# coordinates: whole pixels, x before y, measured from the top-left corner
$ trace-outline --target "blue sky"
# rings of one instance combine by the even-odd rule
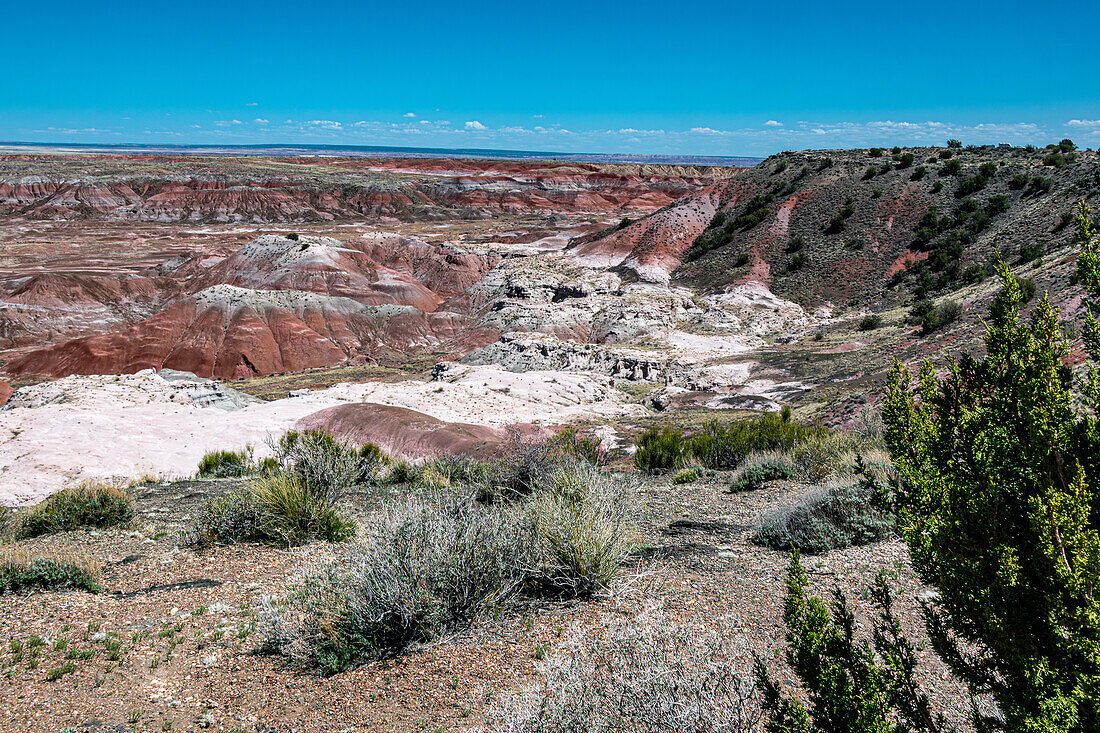
[[[312,143],[479,147],[585,152],[765,155],[785,149],[936,143],[955,136],[967,142],[1047,143],[1068,136],[1083,145],[1100,146],[1100,61],[1089,38],[1100,25],[1100,4],[1093,2],[888,2],[865,0],[818,2],[569,2],[285,2],[70,2],[10,3],[4,10],[5,71],[0,76],[0,140],[65,142]]]

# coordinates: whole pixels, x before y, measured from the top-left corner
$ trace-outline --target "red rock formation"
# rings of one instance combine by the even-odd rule
[[[14,391],[14,389],[6,382],[0,380],[0,407],[7,403]]]
[[[265,234],[212,268],[193,261],[175,273],[179,281],[203,290],[176,300],[162,310],[121,332],[74,339],[19,356],[6,365],[8,373],[59,376],[71,374],[128,373],[147,368],[171,368],[219,378],[235,378],[314,368],[371,358],[386,351],[438,350],[455,357],[495,340],[495,332],[471,327],[465,314],[438,310],[445,298],[480,278],[496,258],[460,254],[439,246],[388,235],[366,236],[349,245],[330,238],[304,236],[297,240]],[[67,298],[86,311],[88,302],[125,292],[157,292],[144,278],[111,289],[93,279],[43,278],[67,289],[37,285],[20,287],[15,296],[38,306]],[[438,294],[416,276],[441,289]],[[107,292],[92,292],[94,283]]]
[[[0,181],[0,213],[47,219],[103,218],[122,221],[297,222],[387,216],[408,220],[498,215],[502,213],[654,211],[730,173],[733,169],[638,165],[614,166],[565,162],[301,158],[281,159],[280,173],[227,158],[172,158],[165,156],[49,156],[0,156],[0,165],[18,160],[19,176]],[[159,176],[133,173],[135,160],[154,161],[180,174]],[[33,163],[51,175],[33,182],[25,182]],[[65,164],[79,163],[72,176],[66,176]],[[364,171],[386,171],[369,178]]]
[[[716,210],[716,192],[711,188],[699,194],[687,198],[629,225],[606,234],[602,233],[579,239],[570,251],[570,255],[585,265],[601,267],[622,267],[632,271],[643,280],[667,283],[671,272],[679,266],[683,255],[711,220]]]
[[[553,432],[545,428],[527,423],[513,425],[506,428],[443,421],[410,409],[371,403],[354,403],[327,408],[301,419],[295,427],[300,430],[322,429],[355,445],[374,443],[389,454],[406,456],[410,458],[427,458],[443,455],[464,455],[482,458],[500,457],[511,448],[513,434],[525,441],[549,437]]]
[[[9,373],[48,375],[131,373],[148,368],[168,368],[192,372],[200,376],[228,379],[330,366],[359,359],[367,359],[385,350],[439,349],[456,356],[493,341],[496,334],[469,329],[464,316],[447,312],[425,313],[409,306],[365,306],[353,300],[292,291],[284,292],[249,290],[220,285],[178,301],[152,317],[118,333],[80,338],[35,351],[10,361],[6,368]]]

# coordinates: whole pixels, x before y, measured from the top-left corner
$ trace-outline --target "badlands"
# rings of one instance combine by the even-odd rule
[[[0,236],[3,241],[0,365],[16,392],[0,416],[0,494],[6,503],[24,504],[85,479],[124,481],[189,477],[205,451],[253,446],[262,454],[269,439],[334,405],[363,402],[399,406],[439,420],[497,427],[510,423],[602,424],[608,441],[650,412],[636,396],[649,391],[650,404],[663,404],[689,392],[711,407],[776,407],[775,398],[808,389],[801,381],[758,369],[752,353],[778,338],[796,339],[830,316],[828,303],[810,310],[772,295],[765,282],[751,279],[705,295],[671,282],[682,255],[715,215],[718,192],[740,169],[488,161],[240,159],[167,159],[150,156],[8,156],[0,161]],[[262,389],[265,380],[281,378],[282,393]],[[380,445],[400,445],[403,437],[377,436]]]
[[[867,593],[879,576],[895,590],[897,626],[916,643],[912,680],[956,729],[969,731],[970,696],[930,646],[922,609],[937,596],[913,568],[908,547],[855,471],[862,465],[880,486],[894,475],[879,412],[887,370],[928,359],[941,374],[962,349],[982,353],[985,319],[1000,288],[991,266],[1000,258],[1013,266],[1032,309],[1047,291],[1068,343],[1065,365],[1083,373],[1083,304],[1071,212],[1083,196],[1097,208],[1098,154],[1079,150],[1053,167],[1049,150],[956,146],[785,152],[748,167],[493,160],[101,154],[0,154],[0,565],[0,727],[0,731],[84,733],[191,730],[250,732],[691,730],[757,733],[763,729],[754,659],[788,691],[799,684],[785,662],[789,548],[803,549],[809,591],[821,598],[837,589],[849,598],[860,639],[877,617]]]
[[[1095,168],[1095,152],[1077,151],[1074,165],[1053,169],[1026,150],[989,147],[950,151],[918,147],[881,166],[866,150],[783,153],[752,168],[549,161],[8,154],[0,157],[0,371],[17,395],[0,415],[0,501],[23,504],[85,479],[177,478],[189,475],[194,457],[213,448],[266,450],[254,412],[270,416],[272,436],[334,404],[364,400],[407,407],[432,418],[489,426],[513,423],[599,425],[610,445],[621,445],[654,418],[694,426],[719,410],[774,410],[789,404],[801,417],[833,425],[849,424],[870,401],[893,358],[942,360],[950,349],[980,346],[975,323],[995,289],[989,262],[1000,251],[1041,289],[1050,289],[1068,321],[1081,316],[1081,292],[1063,284],[1070,276],[1068,261],[1035,257],[1034,241],[1054,253],[1073,245],[1066,214]],[[190,404],[178,381],[157,379],[163,370],[189,373],[273,404]],[[928,336],[913,326],[905,309],[927,297],[957,303],[963,317]],[[507,392],[510,402],[413,398],[425,390],[478,384]],[[997,208],[987,212],[954,189],[977,182]],[[94,415],[96,438],[72,450],[70,430]],[[436,364],[462,363],[461,381],[440,379]],[[963,163],[950,172],[910,162],[945,159]],[[857,328],[868,315],[883,327]]]

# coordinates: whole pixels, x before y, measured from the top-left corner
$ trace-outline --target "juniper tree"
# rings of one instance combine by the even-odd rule
[[[890,499],[917,574],[939,594],[924,610],[934,650],[971,692],[976,730],[1015,733],[1086,733],[1100,728],[1100,496],[1092,488],[1100,476],[1100,377],[1091,363],[1083,380],[1075,386],[1057,313],[1046,296],[1023,322],[1020,309],[1031,298],[1001,260],[997,269],[1003,288],[994,301],[986,328],[985,357],[961,356],[941,379],[925,361],[914,391],[910,374],[898,363],[891,372],[883,409],[887,442],[900,475]],[[781,693],[760,662],[756,665],[771,733],[893,733],[946,730],[945,722],[914,683],[916,655],[892,614],[889,590],[881,577],[873,595],[880,609],[871,643],[855,641],[851,612],[838,592],[831,610],[820,600],[806,597],[807,579],[795,554],[789,574],[785,618],[789,646],[787,661],[804,686],[809,708]],[[1081,250],[1077,276],[1093,299],[1086,301],[1086,345],[1094,359],[1100,352],[1100,322],[1093,311],[1100,296],[1100,246],[1089,208],[1082,202],[1076,217]]]
[[[986,356],[978,359],[968,354],[951,363],[942,379],[925,361],[913,391],[909,372],[897,363],[890,375],[882,412],[887,426],[885,436],[901,478],[894,500],[899,530],[907,543],[916,573],[939,594],[925,609],[927,628],[935,651],[977,699],[995,701],[996,713],[972,712],[977,730],[1037,733],[1086,733],[1100,728],[1100,497],[1093,487],[1100,476],[1100,380],[1092,365],[1077,391],[1056,309],[1045,296],[1026,319],[1020,318],[1025,293],[1002,260],[997,269],[1003,288],[993,302],[985,336]],[[1078,277],[1093,298],[1100,298],[1100,246],[1084,202],[1076,214],[1081,248]],[[1100,352],[1100,324],[1088,304],[1086,345],[1094,359]]]

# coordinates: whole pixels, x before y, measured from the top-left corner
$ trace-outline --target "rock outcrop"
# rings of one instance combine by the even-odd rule
[[[302,418],[296,425],[298,430],[321,429],[355,445],[374,443],[390,455],[416,459],[448,455],[463,455],[484,459],[502,456],[511,448],[515,440],[531,440],[552,436],[550,429],[528,423],[500,427],[458,422],[447,422],[407,408],[369,403],[356,403],[334,406]]]
[[[732,169],[684,166],[614,166],[569,162],[339,158],[251,159],[141,156],[140,164],[160,163],[136,174],[137,156],[57,156],[0,156],[0,214],[14,214],[26,218],[174,222],[309,222],[385,216],[408,220],[433,220],[551,212],[583,212],[602,213],[654,211],[729,173]]]
[[[6,365],[8,373],[58,377],[73,374],[131,373],[145,369],[174,369],[222,379],[258,376],[369,360],[384,351],[434,350],[458,355],[496,339],[496,331],[472,325],[467,315],[440,306],[468,283],[481,277],[496,261],[495,257],[464,253],[399,237],[362,237],[349,244],[325,237],[303,236],[297,239],[265,234],[218,263],[186,262],[174,270],[178,282],[203,289],[175,300],[157,313],[119,332],[82,337],[20,355]]]

